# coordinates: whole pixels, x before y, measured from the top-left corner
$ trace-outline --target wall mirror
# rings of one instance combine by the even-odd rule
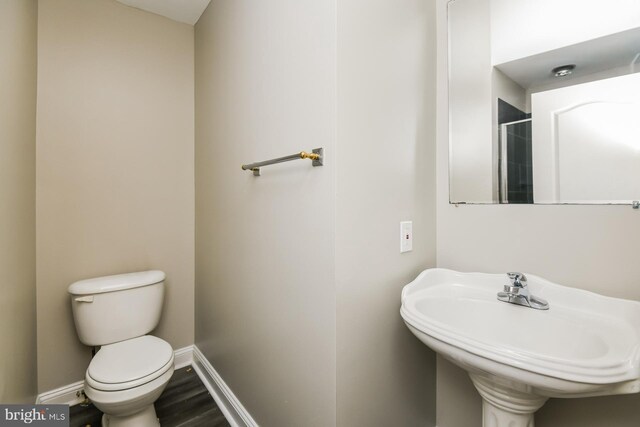
[[[449,68],[449,149],[450,203],[623,204],[631,204],[640,198],[640,58],[640,0],[453,0],[448,3]]]

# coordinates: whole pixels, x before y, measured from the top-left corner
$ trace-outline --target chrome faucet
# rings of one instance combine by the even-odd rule
[[[515,272],[506,273],[512,284],[504,286],[504,292],[498,292],[497,296],[498,300],[505,302],[525,306],[536,309],[543,310],[549,309],[549,303],[543,299],[534,296],[530,294],[527,284],[527,278],[523,273]]]

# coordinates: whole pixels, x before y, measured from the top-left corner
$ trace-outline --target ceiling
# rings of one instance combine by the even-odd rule
[[[126,5],[150,12],[163,16],[176,21],[192,25],[196,23],[208,5],[211,0],[116,0]]]
[[[640,55],[640,28],[633,29],[535,55],[496,65],[497,68],[523,88],[532,89],[558,81],[551,71],[555,67],[570,64],[575,64],[576,68],[571,76],[561,79],[568,83],[573,79],[609,70],[628,67],[630,72],[636,72]]]

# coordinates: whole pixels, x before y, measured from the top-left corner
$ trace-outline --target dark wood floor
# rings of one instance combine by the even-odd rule
[[[155,403],[156,412],[162,427],[231,427],[211,396],[195,372],[190,366],[175,371],[169,383],[161,396]],[[87,406],[77,405],[70,408],[70,427],[100,427],[102,413],[92,405]]]

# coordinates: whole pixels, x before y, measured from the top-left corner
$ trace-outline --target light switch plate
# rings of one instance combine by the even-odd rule
[[[400,253],[404,253],[407,252],[412,251],[413,242],[412,221],[401,221],[400,224]]]

